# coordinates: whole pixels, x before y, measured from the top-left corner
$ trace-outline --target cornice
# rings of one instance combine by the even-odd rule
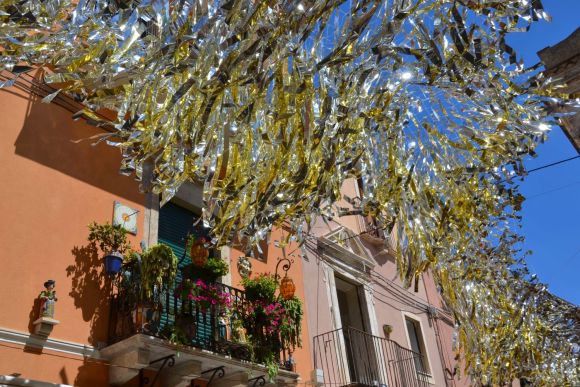
[[[0,387],[9,386],[18,386],[41,387],[74,387],[69,385],[46,382],[28,379],[17,377],[10,375],[0,375]]]
[[[45,338],[41,336],[0,327],[0,342],[10,343],[24,346],[26,347],[54,351],[64,353],[84,358],[89,357],[95,359],[100,359],[100,353],[96,348],[83,344],[65,341],[49,338]]]

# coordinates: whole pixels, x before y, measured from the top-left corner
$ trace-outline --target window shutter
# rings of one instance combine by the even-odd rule
[[[158,241],[171,247],[178,259],[179,264],[176,279],[176,285],[180,283],[183,279],[182,270],[187,266],[191,264],[191,260],[186,250],[187,237],[188,233],[198,236],[207,236],[207,231],[203,229],[200,222],[194,228],[193,224],[198,215],[188,210],[173,203],[169,202],[160,208],[159,216],[158,237]],[[204,347],[210,343],[212,334],[211,332],[212,324],[211,317],[209,314],[204,318],[200,315],[197,322],[197,339],[194,345]],[[175,321],[175,314],[181,305],[176,305],[172,294],[164,302],[169,304],[164,306],[167,313],[163,313],[160,323],[161,328],[167,324],[173,324]]]

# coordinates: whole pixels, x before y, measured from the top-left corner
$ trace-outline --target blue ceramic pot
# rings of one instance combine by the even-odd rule
[[[120,270],[122,265],[123,259],[123,255],[120,253],[115,251],[105,256],[104,261],[105,259],[105,270],[106,274],[111,275],[117,274]]]

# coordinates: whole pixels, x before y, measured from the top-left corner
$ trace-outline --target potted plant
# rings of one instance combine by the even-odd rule
[[[246,294],[247,301],[274,301],[275,297],[275,293],[278,285],[276,278],[272,275],[263,273],[253,278],[247,277],[242,279],[242,284]]]
[[[220,277],[227,275],[229,271],[229,266],[227,262],[223,259],[214,257],[210,257],[204,266],[204,268],[207,272],[208,280],[215,281]]]
[[[127,231],[120,225],[112,225],[108,223],[100,224],[94,222],[88,225],[89,231],[88,241],[93,244],[98,245],[100,249],[105,255],[104,259],[105,263],[105,270],[107,274],[114,274],[118,273],[123,262],[123,254],[130,248],[130,244],[127,240]]]
[[[186,276],[191,279],[200,279],[206,282],[215,282],[220,277],[226,275],[229,271],[229,266],[227,262],[223,259],[214,257],[210,257],[202,267],[198,266],[194,264],[189,265],[184,271]]]
[[[162,244],[158,244],[151,247],[144,252],[141,257],[142,262],[141,271],[141,278],[143,290],[146,296],[149,297],[153,294],[155,287],[161,288],[162,286],[172,283],[175,278],[177,271],[178,260],[173,251],[169,246]]]
[[[242,323],[247,333],[250,345],[253,350],[253,357],[254,361],[264,364],[268,362],[268,358],[280,350],[278,334],[280,325],[284,318],[285,311],[281,304],[275,300],[271,302],[262,300],[257,301],[250,302],[245,305],[244,315]]]

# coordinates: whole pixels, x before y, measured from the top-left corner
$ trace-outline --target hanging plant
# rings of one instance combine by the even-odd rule
[[[145,251],[142,255],[142,281],[143,289],[147,297],[151,296],[156,286],[160,288],[164,285],[171,284],[174,280],[176,275],[178,262],[177,258],[169,246],[162,244],[158,244]]]
[[[272,354],[266,359],[265,364],[267,370],[268,378],[268,382],[270,383],[274,383],[279,371],[279,364],[276,360],[273,354]]]
[[[301,333],[301,326],[303,315],[303,302],[297,297],[295,296],[288,299],[284,299],[280,301],[281,305],[285,312],[279,328],[280,337],[283,343],[283,346],[295,348],[298,347],[302,347]]]

